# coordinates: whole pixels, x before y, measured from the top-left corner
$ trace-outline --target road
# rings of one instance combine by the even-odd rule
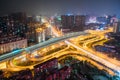
[[[99,39],[96,39],[95,40],[94,39],[92,41],[85,42],[85,44],[83,44],[83,46],[81,47],[75,44],[74,43],[75,40],[67,41],[66,39],[65,41],[68,45],[70,45],[83,52],[83,53],[86,53],[87,56],[103,64],[106,66],[116,71],[118,73],[118,76],[120,71],[120,67],[118,66],[119,63],[117,63],[118,61],[116,61],[115,63],[113,61],[110,61],[110,60],[113,60],[111,59],[109,60],[109,61],[108,60],[106,60],[98,56],[99,56],[94,54],[95,53],[95,51],[93,51],[94,53],[91,52],[89,50],[92,50],[92,48],[90,49],[87,46],[88,43],[99,41],[105,38],[104,36],[105,36],[105,33],[107,33],[107,32],[112,32],[113,30],[112,28],[109,28],[108,30],[98,31],[95,30],[93,31],[93,30],[89,30],[87,32],[89,32],[90,34],[94,34],[95,35],[97,34],[97,36],[101,37]],[[56,36],[58,36],[59,35],[59,33],[58,34],[56,33]],[[59,32],[60,30],[58,31]],[[57,30],[56,30],[57,31]],[[114,63],[114,64],[113,64]],[[115,63],[116,63],[116,64]]]
[[[61,34],[59,30],[58,32],[55,28],[53,32],[57,37],[58,38],[51,39],[42,43],[36,45],[23,49],[16,52],[12,52],[10,55],[10,58],[15,55],[12,54],[14,53],[16,55],[21,52],[22,52],[22,50],[28,51],[29,52],[33,52],[39,50],[41,48],[48,46],[48,44],[54,44],[61,41],[65,40],[65,41],[65,43],[72,46],[78,50],[79,50],[88,57],[89,57],[98,62],[99,62],[104,65],[110,68],[111,69],[115,70],[116,72],[120,72],[120,67],[117,65],[120,63],[117,63],[117,64],[102,58],[100,56],[93,54],[96,52],[94,51],[91,52],[91,48],[87,48],[89,47],[87,46],[90,42],[91,43],[104,39],[104,34],[111,31],[112,30],[97,31],[95,31],[89,30],[89,33],[95,35],[96,33],[98,37],[99,36],[101,38],[97,38],[90,41],[88,39],[88,42],[84,43],[82,47],[81,45],[81,47],[75,44],[74,45],[74,40],[72,41],[73,40],[69,41],[71,40],[66,40],[67,39],[74,37],[76,37],[80,35],[84,35],[88,33],[84,32],[80,32],[72,33],[65,35],[61,37],[60,38]],[[48,56],[46,56],[40,60],[46,61],[49,60],[52,56],[56,56],[57,58],[57,55],[56,54],[52,54]],[[9,54],[8,55],[0,57],[0,61],[5,59],[8,58],[9,58],[8,56]],[[59,33],[56,33],[57,32]]]
[[[61,37],[53,38],[44,42],[37,44],[33,46],[32,46],[22,49],[11,52],[0,56],[0,63],[11,59],[21,55],[23,53],[21,52],[27,51],[29,53],[33,52],[41,48],[43,48],[49,45],[56,44],[54,43],[60,42],[64,40],[68,39],[72,37],[80,36],[81,35],[85,35],[89,33],[83,32],[76,32],[74,33],[70,33],[65,35]]]
[[[97,56],[93,54],[88,51],[84,50],[85,49],[78,47],[80,46],[75,46],[77,45],[70,43],[72,42],[66,41],[66,43],[70,45],[83,52],[87,54],[85,55],[93,59],[94,60],[99,62],[110,68],[115,70],[116,71],[120,71],[120,67],[113,64]]]
[[[59,51],[44,57],[41,57],[41,60],[39,59],[37,60],[37,58],[34,60],[32,59],[33,61],[40,61],[40,63],[42,63],[48,60],[54,58],[55,57],[58,58],[59,61],[61,58],[65,58],[65,57],[70,56],[75,58],[81,61],[82,60],[85,61],[85,60],[90,61],[92,65],[92,64],[102,70],[102,69],[104,69],[107,71],[111,74],[113,75],[114,73],[110,70],[102,65],[101,65],[96,62],[86,57],[85,57],[85,54],[81,54],[81,52],[78,51],[69,51],[69,50],[65,51],[64,50],[66,50],[66,49],[63,49],[63,51]],[[16,66],[16,65],[14,65],[13,60],[11,60],[8,64],[10,68],[10,70],[15,71],[15,70],[18,71],[23,69],[30,68],[30,69],[33,69],[33,66],[36,65],[36,64],[28,66],[25,67],[25,66]],[[62,53],[60,54],[60,53]],[[30,58],[29,58],[31,60]],[[68,49],[68,48],[67,48]],[[39,63],[38,63],[39,64]],[[12,69],[13,69],[13,70]]]
[[[104,53],[102,58],[98,55],[96,55],[96,51],[93,51],[92,48],[90,48],[89,49],[88,44],[92,43],[93,42],[99,41],[103,39],[105,39],[104,36],[104,35],[107,31],[104,32],[100,34],[102,35],[97,35],[101,37],[98,39],[97,38],[86,42],[82,45],[84,46],[78,46],[78,43],[77,45],[75,44],[71,41],[65,41],[66,43],[70,45],[83,52],[84,54],[85,52],[87,56],[99,62],[112,69],[112,70],[116,70],[114,71],[119,72],[120,70],[120,66],[119,61],[115,60],[113,60],[113,59],[108,57],[108,56],[104,58],[103,59],[104,55]],[[91,51],[92,49],[92,53]],[[93,33],[93,32],[92,31],[92,33]],[[92,45],[93,44],[91,44],[91,45]],[[105,58],[106,58],[106,59],[105,60]]]
[[[93,39],[94,40],[88,41],[88,42],[85,42],[85,44],[83,44],[83,47],[81,47],[75,44],[74,44],[74,40],[68,41],[66,39],[65,41],[67,44],[70,45],[81,51],[84,53],[86,53],[86,54],[88,57],[92,58],[92,59],[101,63],[108,67],[111,68],[112,70],[114,70],[119,73],[120,72],[120,67],[118,66],[119,63],[116,63],[116,64],[114,63],[114,64],[112,63],[113,61],[108,61],[92,53],[89,51],[89,48],[87,46],[88,43],[99,41],[105,38],[104,35],[105,35],[105,33],[110,32],[112,31],[112,28],[109,28],[109,30],[104,30],[104,31],[93,31],[93,30],[89,30],[89,33],[94,34],[96,35],[97,34],[97,36],[101,37],[99,39]],[[85,47],[83,48],[83,47]],[[94,51],[94,52],[96,52]],[[57,36],[57,35],[56,35]],[[112,59],[111,60],[112,60]]]

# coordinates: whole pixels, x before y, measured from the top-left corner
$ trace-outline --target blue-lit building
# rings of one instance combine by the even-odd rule
[[[107,18],[107,24],[110,25],[111,23],[112,16],[108,15]]]
[[[107,24],[107,18],[105,17],[97,17],[97,21],[102,24]]]

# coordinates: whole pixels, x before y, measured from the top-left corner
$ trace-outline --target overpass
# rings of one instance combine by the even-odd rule
[[[75,37],[82,35],[85,35],[89,33],[83,32],[73,32],[75,33],[70,33],[60,37],[54,38],[51,39],[46,41],[32,46],[22,49],[11,52],[0,56],[0,63],[11,59],[21,55],[23,51],[24,52],[27,51],[29,53],[33,52],[41,48],[43,48],[49,45],[51,45],[61,41],[63,41],[70,38]]]
[[[86,55],[87,56],[92,59],[102,64],[107,67],[113,71],[119,76],[120,76],[120,67],[114,64],[109,62],[109,61],[102,59],[104,58],[99,57],[84,49],[76,45],[69,41],[65,40],[65,43],[70,45],[77,49],[78,50],[79,50],[85,53]]]

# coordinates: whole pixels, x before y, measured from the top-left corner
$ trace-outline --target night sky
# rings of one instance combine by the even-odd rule
[[[64,14],[72,13],[75,14],[86,14],[97,15],[112,14],[116,14],[120,16],[120,0],[0,0],[0,15],[8,14],[14,12],[25,12],[29,15],[33,15],[33,14],[37,15],[41,14],[42,15],[47,15]]]

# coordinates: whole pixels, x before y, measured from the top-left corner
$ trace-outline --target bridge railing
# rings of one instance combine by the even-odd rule
[[[37,44],[33,46],[28,47],[23,49],[17,50],[10,53],[5,54],[0,56],[0,62],[2,62],[6,60],[8,60],[17,56],[22,55],[20,54],[24,51],[28,51],[26,52],[30,53],[37,50],[41,48],[43,48],[49,45],[54,44],[61,41],[65,40],[69,38],[75,37],[81,35],[85,35],[89,33],[83,32],[76,32],[74,33],[70,33],[65,35],[61,37],[53,38],[47,41]]]

